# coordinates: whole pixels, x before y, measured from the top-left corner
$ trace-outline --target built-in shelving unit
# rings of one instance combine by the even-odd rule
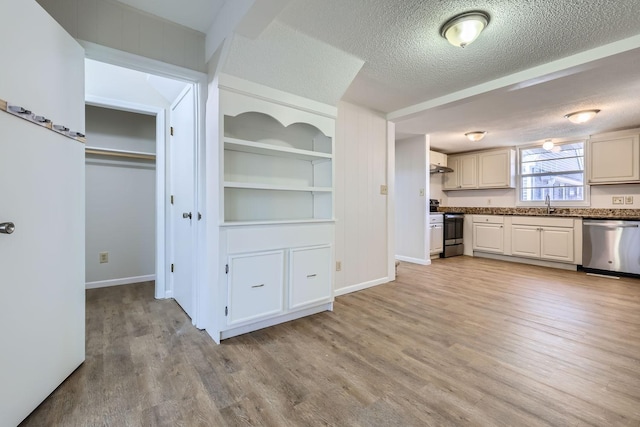
[[[219,86],[219,203],[219,278],[218,301],[224,301],[218,312],[219,338],[223,339],[293,319],[332,309],[333,300],[334,190],[334,156],[335,108],[226,76]]]

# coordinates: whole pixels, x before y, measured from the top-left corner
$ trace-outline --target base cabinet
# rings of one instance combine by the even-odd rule
[[[476,215],[473,218],[473,245],[472,243],[473,250],[502,254],[504,251],[504,219],[502,216]]]
[[[283,313],[284,287],[284,251],[275,251],[262,253],[229,256],[229,272],[228,323],[232,325],[259,319],[269,316]]]
[[[328,245],[322,247],[302,248],[292,249],[290,252],[290,275],[289,304],[289,309],[295,309],[319,303],[330,301],[332,296],[331,275],[331,249]]]
[[[512,255],[547,260],[565,262],[574,262],[574,229],[566,227],[550,227],[546,226],[542,227],[525,225],[512,225]]]

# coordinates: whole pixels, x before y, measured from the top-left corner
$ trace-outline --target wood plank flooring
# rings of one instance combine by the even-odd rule
[[[91,290],[87,292],[87,361],[22,424],[26,426],[320,426],[640,426],[640,280],[590,277],[581,272],[570,272],[477,258],[458,257],[436,260],[429,267],[401,263],[397,281],[337,298],[333,313],[324,313],[223,341],[218,347],[204,332],[196,330],[174,300],[153,300],[153,283]]]

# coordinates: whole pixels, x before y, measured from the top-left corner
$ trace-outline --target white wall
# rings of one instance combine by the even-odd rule
[[[396,141],[396,169],[395,173],[396,181],[396,259],[423,264],[429,264],[429,231],[426,225],[427,207],[429,196],[428,166],[429,138],[428,134]]]
[[[338,295],[389,281],[388,228],[394,224],[388,224],[388,198],[380,193],[380,186],[388,184],[387,175],[388,144],[387,137],[387,123],[384,115],[349,103],[340,102],[338,106],[338,115],[336,123],[335,158],[335,180],[336,247],[335,253],[336,261],[342,262],[342,271],[336,272],[335,289]]]
[[[117,2],[101,0],[37,0],[48,13],[74,38],[94,43],[138,55],[198,71],[205,71],[205,34],[162,19]]]
[[[155,187],[155,161],[134,159],[118,160],[101,156],[86,155],[86,282],[92,286],[115,284],[114,282],[94,283],[127,279],[131,283],[139,280],[133,278],[155,276],[155,220],[156,216]],[[86,110],[87,146],[154,153],[156,125],[155,117],[103,108],[87,106]],[[109,263],[99,263],[99,252],[109,252]]]

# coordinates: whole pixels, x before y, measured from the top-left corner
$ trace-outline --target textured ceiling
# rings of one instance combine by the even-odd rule
[[[346,95],[346,99],[381,111],[388,112],[429,99],[434,98],[585,50],[640,33],[640,0],[529,0],[486,0],[482,1],[436,0],[404,0],[400,1],[378,0],[295,0],[277,17],[281,22],[364,60],[365,64],[356,82]],[[486,30],[474,43],[463,49],[453,47],[439,35],[440,26],[449,18],[467,10],[485,10],[492,18]]]
[[[183,0],[179,1],[173,0],[116,0],[135,8],[204,33],[207,33],[211,26],[217,13],[218,13],[224,4],[226,0]]]

